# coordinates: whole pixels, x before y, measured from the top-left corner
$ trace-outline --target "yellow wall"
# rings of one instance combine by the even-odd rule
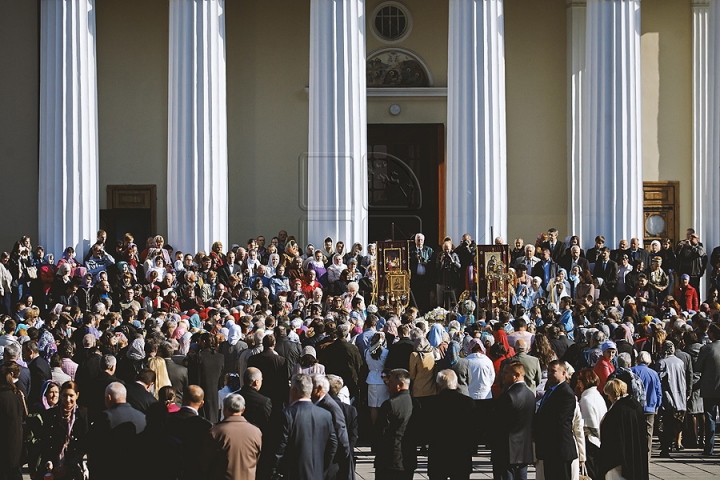
[[[167,128],[168,94],[168,30],[169,20],[167,0],[98,0],[96,4],[99,148],[100,209],[107,208],[107,184],[157,184],[157,221],[158,233],[167,234]],[[136,239],[141,245],[146,239]]]
[[[305,91],[309,75],[309,1],[283,0],[245,1],[226,1],[228,128],[229,193],[230,217],[229,242],[244,245],[247,239],[261,234],[266,236],[268,241],[282,229],[286,229],[290,235],[302,234],[299,227],[305,223],[306,214],[300,207],[298,174],[300,157],[307,151],[308,135],[308,96]]]
[[[691,0],[642,0],[642,8],[642,111],[643,133],[642,137],[643,159],[643,173],[645,181],[680,181],[680,234],[692,225],[692,15]]]
[[[566,0],[546,0],[541,2],[521,0],[507,0],[505,5],[506,91],[507,119],[508,193],[508,235],[511,242],[514,237],[523,237],[527,243],[534,243],[535,236],[551,227],[558,228],[561,239],[572,233],[567,232],[568,219],[566,113],[567,109],[566,76]]]
[[[32,245],[38,245],[38,160],[39,84],[39,29],[38,14],[39,2],[23,0],[6,0],[0,3],[0,184],[0,251],[10,251],[14,243],[23,235],[31,235]]]

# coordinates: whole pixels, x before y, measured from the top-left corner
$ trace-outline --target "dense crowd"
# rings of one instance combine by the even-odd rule
[[[69,246],[57,259],[24,237],[0,257],[0,354],[0,480],[19,478],[24,464],[33,478],[228,478],[355,479],[354,448],[359,439],[372,445],[377,478],[412,478],[418,455],[427,455],[430,479],[469,478],[478,444],[491,448],[495,479],[526,478],[528,465],[535,464],[538,478],[647,478],[653,435],[659,436],[661,457],[688,447],[713,455],[717,407],[720,402],[720,246],[709,257],[692,229],[676,246],[668,239],[643,248],[638,238],[609,249],[600,235],[586,253],[575,236],[562,241],[552,228],[527,246],[518,238],[510,251],[509,301],[487,311],[475,308],[473,273],[476,245],[467,233],[456,246],[449,237],[433,249],[419,233],[411,239],[409,258],[412,298],[410,307],[379,308],[372,303],[376,273],[375,245],[345,245],[328,237],[320,249],[308,244],[304,250],[283,230],[266,246],[264,237],[251,238],[245,246],[213,244],[209,252],[176,252],[159,236],[151,237],[141,249],[131,234],[112,246],[102,230],[84,259]],[[699,284],[707,276],[707,293],[700,304]]]

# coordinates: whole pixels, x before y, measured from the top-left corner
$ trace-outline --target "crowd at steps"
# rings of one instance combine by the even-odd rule
[[[102,230],[83,259],[70,246],[62,252],[46,252],[25,236],[0,258],[0,480],[20,478],[24,466],[33,478],[274,479],[354,479],[354,446],[361,441],[373,446],[376,478],[412,478],[419,455],[427,455],[430,479],[469,478],[477,446],[490,448],[495,479],[523,479],[533,464],[539,478],[647,479],[654,435],[659,438],[661,458],[688,447],[698,449],[698,455],[713,455],[717,408],[720,403],[720,246],[708,254],[692,228],[681,242],[654,241],[646,249],[638,239],[622,240],[611,250],[600,235],[586,252],[577,236],[559,239],[553,228],[527,244],[518,237],[508,249],[511,276],[508,303],[485,312],[473,300],[474,241],[468,234],[430,246],[419,232],[410,241],[411,304],[406,308],[379,308],[372,302],[377,269],[375,244],[347,246],[328,237],[321,246],[301,246],[283,230],[267,244],[262,235],[227,249],[218,241],[206,252],[177,252],[158,234],[139,247],[130,233],[113,245]]]

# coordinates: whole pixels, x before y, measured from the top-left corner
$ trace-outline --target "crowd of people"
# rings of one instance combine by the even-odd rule
[[[422,233],[412,237],[409,258],[413,304],[407,308],[379,308],[372,303],[376,270],[375,245],[346,247],[328,237],[321,248],[301,247],[283,230],[266,246],[262,236],[225,250],[219,241],[208,252],[176,252],[159,236],[151,237],[141,249],[131,234],[112,246],[102,230],[83,259],[69,246],[57,259],[24,237],[0,257],[0,426],[0,480],[20,478],[25,464],[32,478],[122,478],[355,479],[354,451],[359,438],[373,447],[376,478],[412,478],[419,455],[427,455],[430,479],[469,478],[478,444],[490,447],[496,479],[524,479],[533,463],[539,478],[647,479],[654,435],[660,439],[660,457],[690,447],[712,456],[720,388],[720,246],[709,257],[692,229],[681,243],[654,242],[646,250],[636,238],[611,251],[600,236],[586,253],[575,236],[562,241],[553,228],[528,245],[518,238],[510,250],[511,286],[507,308],[477,309],[471,295],[476,245],[467,233],[457,246],[447,237],[437,249],[426,244]],[[707,272],[708,290],[700,304],[699,281]]]

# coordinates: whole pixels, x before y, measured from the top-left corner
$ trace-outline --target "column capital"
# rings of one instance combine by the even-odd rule
[[[587,6],[587,0],[567,0],[567,8],[571,8],[578,7],[583,8]]]
[[[692,8],[709,8],[710,4],[710,0],[693,0],[692,4]]]

